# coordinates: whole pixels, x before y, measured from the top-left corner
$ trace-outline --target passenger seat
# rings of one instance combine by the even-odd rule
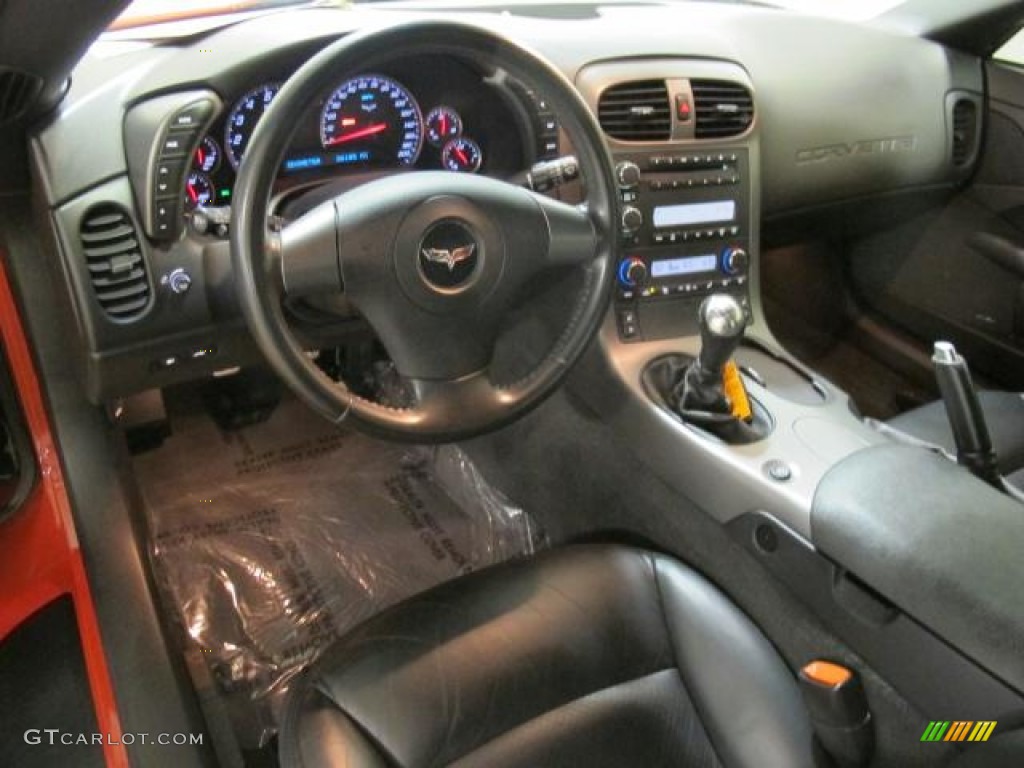
[[[1024,394],[996,391],[979,391],[979,399],[983,409],[1002,473],[1016,487],[1024,489]],[[943,402],[939,400],[901,414],[888,422],[889,426],[924,441],[938,445],[955,454],[955,446]]]

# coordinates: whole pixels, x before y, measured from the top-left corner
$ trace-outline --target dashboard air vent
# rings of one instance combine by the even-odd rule
[[[112,204],[101,204],[90,209],[83,219],[80,228],[80,238],[91,282],[98,302],[108,316],[121,321],[130,320],[140,315],[148,306],[151,292],[139,239],[133,221],[124,209]]]
[[[691,80],[695,111],[695,137],[701,139],[729,137],[744,133],[753,121],[754,108],[751,93],[744,87],[736,83],[711,80]]]
[[[968,162],[975,153],[978,123],[977,116],[977,106],[974,101],[967,99],[959,99],[954,105],[952,112],[952,160],[955,165],[961,166]]]
[[[0,68],[0,125],[12,122],[21,117],[29,108],[41,89],[42,83],[41,79],[28,73],[14,69]]]
[[[613,138],[626,141],[667,141],[671,136],[671,112],[666,84],[662,79],[622,83],[611,87],[602,92],[598,106],[599,121],[606,134]]]

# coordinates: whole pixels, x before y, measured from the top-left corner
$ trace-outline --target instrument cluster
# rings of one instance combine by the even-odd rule
[[[452,64],[437,78],[433,72],[367,73],[342,81],[298,121],[296,132],[281,166],[278,181],[282,187],[299,186],[308,181],[345,174],[390,172],[415,169],[445,170],[456,173],[512,174],[539,158],[530,151],[533,126],[512,104],[520,96],[482,80],[480,76]],[[233,100],[231,106],[204,137],[192,158],[185,189],[185,210],[230,204],[236,175],[257,125],[282,86],[278,80],[254,86]]]

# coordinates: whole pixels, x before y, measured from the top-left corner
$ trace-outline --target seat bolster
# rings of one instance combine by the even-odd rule
[[[315,687],[303,685],[301,695],[290,697],[282,726],[280,764],[295,768],[389,768],[389,763],[345,713]],[[296,683],[302,685],[305,681],[301,680]]]
[[[732,768],[811,768],[815,765],[813,731],[793,675],[760,630],[733,604],[702,577],[668,558],[653,556],[667,624],[680,673],[722,763]]]

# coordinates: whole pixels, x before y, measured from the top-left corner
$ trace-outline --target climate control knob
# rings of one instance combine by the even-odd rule
[[[615,168],[616,179],[620,188],[625,189],[631,189],[635,187],[639,184],[641,176],[640,168],[634,163],[629,161],[624,161],[617,164]]]
[[[721,257],[721,266],[724,273],[731,275],[737,275],[745,273],[749,265],[749,257],[746,251],[738,247],[728,247],[723,250]]]
[[[626,233],[632,233],[637,231],[643,224],[643,216],[639,209],[632,206],[626,206],[623,210],[621,216],[621,222],[622,230]]]
[[[648,269],[646,263],[641,259],[637,257],[631,257],[620,262],[619,266],[618,275],[619,282],[623,287],[632,288],[641,286],[646,283],[648,276]]]

